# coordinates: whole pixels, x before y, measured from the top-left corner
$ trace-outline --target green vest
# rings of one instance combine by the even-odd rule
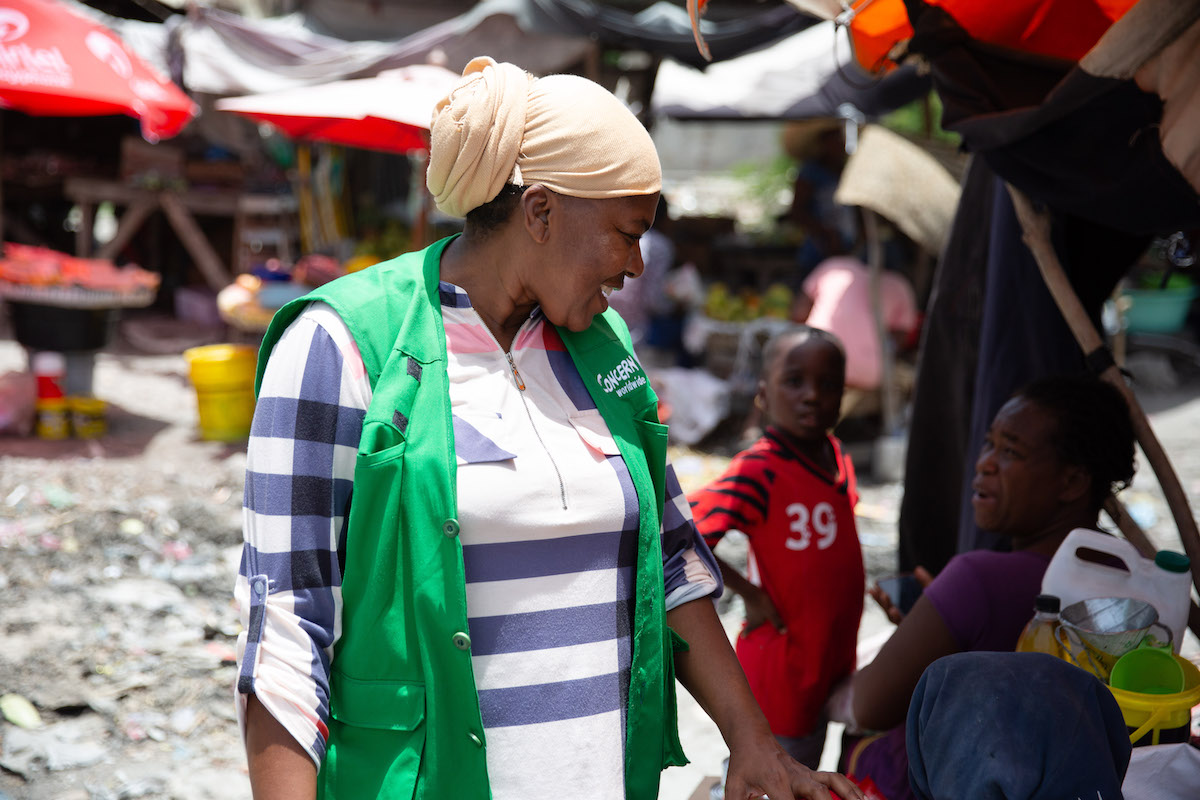
[[[357,800],[361,798],[487,798],[486,745],[471,663],[464,570],[457,515],[456,463],[446,367],[446,347],[438,291],[440,257],[450,238],[334,281],[283,307],[273,319],[260,351],[256,389],[276,340],[311,300],[322,300],[339,312],[358,344],[374,393],[363,424],[346,535],[342,627],[329,678],[331,720],[326,757],[318,778],[318,797]],[[662,767],[687,763],[677,733],[673,651],[686,645],[666,626],[660,530],[665,485],[666,427],[657,421],[656,400],[644,373],[631,358],[628,332],[615,314],[607,311],[584,332],[558,331],[615,439],[635,484],[640,511],[626,752],[626,796],[632,800],[655,800]]]

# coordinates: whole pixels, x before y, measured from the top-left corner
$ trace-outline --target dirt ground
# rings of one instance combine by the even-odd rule
[[[242,445],[205,441],[198,437],[196,400],[180,353],[146,354],[119,337],[95,358],[94,392],[109,403],[109,434],[97,440],[48,441],[0,435],[0,712],[0,799],[117,800],[144,797],[183,800],[242,800],[250,797],[232,703],[234,644],[239,626],[230,593],[240,554],[240,509],[245,458]],[[1195,507],[1200,506],[1200,376],[1184,370],[1146,394],[1146,405]],[[726,752],[714,727],[686,697],[680,706],[684,743],[694,764],[665,773],[661,798],[686,800],[706,775],[717,774]],[[893,570],[900,485],[864,481],[858,521],[871,578]],[[1180,547],[1152,475],[1145,465],[1126,500],[1135,516],[1163,546]],[[723,457],[676,448],[673,455],[685,489],[696,486],[720,472]],[[25,353],[7,333],[0,318],[0,375],[25,368]],[[722,616],[731,632],[738,623],[738,604],[722,602]],[[872,610],[863,624],[864,637],[883,629],[882,615]],[[737,560],[737,543],[722,555]]]

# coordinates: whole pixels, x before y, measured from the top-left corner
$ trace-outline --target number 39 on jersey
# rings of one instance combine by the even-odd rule
[[[792,503],[785,509],[790,521],[789,528],[792,534],[784,543],[789,550],[800,551],[807,549],[813,542],[815,532],[815,545],[820,550],[825,550],[834,543],[837,533],[837,523],[835,513],[831,504],[827,502],[820,502],[811,509],[803,503]]]

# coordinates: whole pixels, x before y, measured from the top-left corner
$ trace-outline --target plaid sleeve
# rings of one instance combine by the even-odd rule
[[[709,547],[697,533],[688,503],[672,465],[668,462],[666,472],[666,497],[664,505],[662,532],[662,546],[664,565],[666,608],[670,610],[692,600],[706,596],[721,597],[723,586],[719,570]]]
[[[244,729],[245,696],[253,693],[320,766],[325,753],[329,715],[328,678],[334,643],[340,630],[342,564],[339,557],[344,523],[349,509],[357,449],[371,390],[357,347],[340,318],[325,304],[315,303],[292,323],[277,342],[264,373],[248,443],[243,517],[244,547],[235,589],[244,631],[239,637],[238,712]]]

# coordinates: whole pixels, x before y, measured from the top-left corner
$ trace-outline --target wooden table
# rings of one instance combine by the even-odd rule
[[[114,258],[155,211],[162,211],[211,288],[218,292],[233,281],[233,270],[217,253],[196,221],[195,215],[233,217],[235,249],[240,243],[240,232],[246,220],[254,216],[295,214],[297,204],[294,196],[251,194],[227,190],[162,189],[158,190],[134,186],[123,182],[89,178],[71,178],[64,183],[64,194],[80,206],[82,218],[76,233],[76,255],[83,257],[92,257],[92,235],[95,207],[99,202],[110,202],[126,208],[119,218],[115,236],[96,251],[95,257]]]

